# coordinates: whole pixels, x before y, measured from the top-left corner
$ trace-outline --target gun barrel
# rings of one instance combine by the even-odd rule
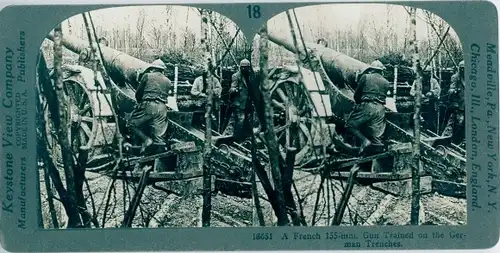
[[[355,82],[356,73],[360,72],[369,67],[369,65],[365,63],[334,50],[315,43],[306,42],[306,47],[315,50],[318,56],[321,60],[327,74],[332,81],[341,88],[345,87],[345,85],[355,87]],[[288,36],[284,36],[269,28],[268,35],[269,40],[276,44],[281,46],[293,53],[298,52],[292,42],[291,34]],[[299,41],[299,51],[303,53],[303,45],[301,41]]]
[[[107,69],[109,75],[115,83],[120,84],[126,82],[130,84],[134,87],[136,87],[136,73],[138,69],[144,69],[152,65],[152,64],[143,61],[127,54],[104,45],[100,44],[104,64]],[[69,35],[64,35],[61,42],[64,47],[75,53],[80,54],[90,47],[89,41],[83,40],[77,37]],[[54,42],[54,35],[49,32],[46,38]]]

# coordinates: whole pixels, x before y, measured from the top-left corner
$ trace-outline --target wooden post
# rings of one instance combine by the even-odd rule
[[[209,85],[204,84],[207,88],[206,92],[207,94],[207,99],[205,109],[205,143],[203,155],[203,189],[204,187],[203,196],[202,225],[204,227],[210,227],[211,199],[211,166],[210,162],[212,143],[212,130],[211,125],[212,119],[211,115],[213,98],[212,82],[209,82]],[[207,72],[207,78],[202,81],[205,82],[211,77],[211,73],[208,70],[210,55],[210,47],[208,41],[208,19],[206,10],[202,9],[201,12],[202,22],[201,26],[202,30],[202,35],[201,44],[204,51],[205,69]]]
[[[261,27],[259,34],[260,34],[259,47],[260,56],[259,60],[261,84],[260,87],[263,98],[263,102],[265,122],[265,137],[267,144],[271,169],[271,173],[273,178],[275,188],[277,204],[276,211],[279,226],[285,226],[289,223],[285,207],[286,207],[283,189],[283,185],[280,168],[279,147],[277,141],[276,133],[274,132],[273,121],[273,110],[271,106],[270,83],[268,80],[268,36],[267,23]]]
[[[409,46],[413,46],[413,66],[416,71],[417,77],[415,81],[415,98],[414,109],[415,107],[414,116],[414,128],[413,151],[412,183],[412,191],[411,214],[411,225],[418,225],[419,221],[420,199],[420,170],[421,166],[420,155],[420,124],[422,88],[422,71],[419,60],[416,30],[416,8],[411,7],[410,10],[410,28],[412,39]]]
[[[398,65],[397,65],[395,66],[394,67],[394,72],[393,89],[393,98],[396,103],[397,93],[397,89],[398,73]]]

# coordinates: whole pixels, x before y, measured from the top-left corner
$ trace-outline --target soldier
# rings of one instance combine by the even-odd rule
[[[426,128],[430,129],[431,131],[436,132],[437,130],[437,111],[438,103],[440,98],[441,90],[439,83],[436,79],[432,77],[431,72],[424,72],[422,79],[422,117],[425,121]],[[412,85],[410,92],[410,96],[415,96],[415,92],[414,88],[416,81]]]
[[[349,116],[347,120],[347,129],[362,142],[359,148],[359,154],[363,153],[367,147],[371,146],[375,150],[383,149],[384,145],[381,139],[386,127],[385,114],[385,108],[386,98],[391,88],[390,84],[383,76],[383,72],[386,68],[379,60],[372,62],[371,66],[362,72],[358,78],[357,85],[354,95],[354,99],[356,103],[354,110]]]
[[[138,73],[137,80],[139,84],[135,96],[138,104],[132,113],[128,123],[128,126],[137,138],[138,137],[142,140],[141,153],[144,153],[147,147],[151,146],[153,144],[158,147],[164,146],[165,144],[163,137],[167,129],[167,102],[169,93],[172,88],[171,81],[163,74],[164,68],[160,66],[153,65]]]
[[[213,66],[209,65],[209,70],[204,70],[203,74],[195,79],[191,90],[191,94],[195,97],[199,97],[206,98],[207,96],[206,91],[209,84],[212,88],[213,95],[212,112],[212,117],[215,117],[219,115],[220,103],[221,95],[222,91],[222,87],[218,79],[212,74]],[[214,125],[214,129],[218,129],[218,124]],[[217,120],[214,121],[217,122]]]
[[[327,39],[321,38],[317,40],[317,44],[319,44],[325,47],[328,47],[328,42],[325,40]]]
[[[231,86],[229,92],[233,99],[233,103],[235,119],[233,139],[237,142],[243,141],[246,136],[245,127],[245,121],[254,123],[247,117],[252,114],[252,103],[250,97],[252,92],[258,92],[258,86],[254,83],[257,79],[255,73],[253,73],[250,62],[246,59],[243,59],[239,65],[239,71],[232,75],[232,81]]]
[[[465,92],[464,69],[464,61],[460,61],[458,72],[454,74],[451,78],[451,83],[448,91],[449,99],[449,109],[451,110],[451,114],[446,126],[441,136],[451,136],[451,142],[459,145],[463,142],[464,138],[465,110]]]
[[[106,38],[104,37],[100,37],[102,38],[99,38],[98,43],[100,44],[104,44],[102,45],[108,46],[109,44]]]

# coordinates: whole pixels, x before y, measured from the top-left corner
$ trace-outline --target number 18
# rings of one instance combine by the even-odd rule
[[[249,18],[253,18],[257,19],[261,17],[260,8],[260,6],[258,5],[248,5],[247,8],[248,12],[248,16]]]

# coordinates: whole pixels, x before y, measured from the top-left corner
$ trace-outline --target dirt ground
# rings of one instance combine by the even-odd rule
[[[410,223],[411,198],[393,196],[364,185],[355,185],[341,223],[342,226],[363,225],[406,225]],[[148,187],[138,209],[132,227],[194,227],[201,226],[202,196],[176,196]],[[300,171],[295,174],[296,186],[301,198],[301,204],[308,227],[313,224],[312,219],[315,215],[314,226],[330,226],[344,189],[346,185],[346,181],[330,180],[324,183],[324,189],[317,200],[319,186],[321,181],[319,176]],[[440,195],[435,192],[421,196],[420,224],[425,225],[465,225],[467,218],[467,203],[465,199],[459,199]],[[252,226],[257,223],[253,200],[226,195],[219,192],[212,197],[211,227],[239,227]],[[135,187],[132,183],[125,189],[122,181],[116,181],[115,188],[112,192],[106,218],[106,227],[120,227],[127,206],[124,202],[129,203],[135,191]],[[98,219],[101,227],[104,210],[107,190],[111,181],[108,177],[87,173],[88,180],[92,190],[92,199],[86,189],[88,211],[92,214],[93,210],[92,200],[93,198]],[[266,226],[272,226],[276,224],[274,213],[262,188],[258,187]],[[50,215],[48,211],[45,187],[43,181],[41,185],[44,224],[45,228],[50,228]],[[65,216],[64,209],[59,201],[55,201],[60,226],[65,226]],[[314,216],[316,201],[318,201],[318,207]],[[123,195],[124,189],[128,190],[127,194]]]

